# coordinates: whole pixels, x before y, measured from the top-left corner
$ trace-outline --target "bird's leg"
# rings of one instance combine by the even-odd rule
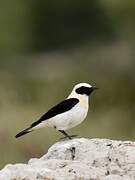
[[[68,137],[66,138],[72,139],[71,136],[69,136],[64,130],[60,130],[58,131],[65,135],[65,137]]]
[[[65,135],[65,137],[70,138],[68,139],[72,139],[72,137],[76,137],[78,135],[75,135],[69,136],[65,131],[61,130],[58,131]]]
[[[72,139],[72,136],[69,136],[64,130],[60,130],[58,131],[65,135],[65,137],[70,138],[68,139]]]

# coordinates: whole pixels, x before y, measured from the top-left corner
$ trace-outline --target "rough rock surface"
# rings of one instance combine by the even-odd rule
[[[116,141],[105,139],[91,139],[79,138],[71,140],[61,141],[53,145],[48,151],[48,153],[39,159],[31,159],[28,164],[24,164],[6,165],[0,172],[0,180],[37,180],[35,179],[42,180],[135,180],[135,142],[127,141]]]

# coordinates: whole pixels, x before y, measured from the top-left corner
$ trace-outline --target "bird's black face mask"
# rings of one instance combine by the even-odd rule
[[[88,87],[82,86],[76,89],[76,93],[83,95],[84,95],[84,94],[88,96],[96,89],[99,89],[94,86],[92,87]]]

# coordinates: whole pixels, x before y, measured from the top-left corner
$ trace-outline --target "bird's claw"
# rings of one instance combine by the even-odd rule
[[[78,136],[79,135],[71,135],[70,137],[69,135],[69,140],[71,137],[71,139]]]
[[[72,138],[79,136],[77,135],[73,135],[69,136],[66,136],[59,139],[62,140],[71,139],[69,140],[74,139]]]

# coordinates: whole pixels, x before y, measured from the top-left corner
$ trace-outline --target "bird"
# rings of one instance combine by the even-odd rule
[[[56,105],[54,106],[44,114],[36,121],[32,123],[29,127],[18,133],[15,137],[17,138],[22,136],[35,130],[46,127],[50,127],[55,129],[64,135],[64,138],[73,139],[71,138],[75,136],[74,135],[70,136],[71,135],[67,134],[66,130],[70,129],[78,125],[83,122],[87,115],[89,107],[89,97],[94,90],[99,89],[95,86],[93,86],[87,83],[79,83],[73,87],[73,89],[67,98]]]

